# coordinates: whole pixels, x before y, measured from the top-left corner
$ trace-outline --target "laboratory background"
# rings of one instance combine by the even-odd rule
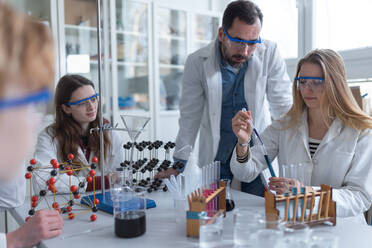
[[[100,94],[103,116],[116,128],[127,128],[121,117],[125,115],[148,117],[149,121],[137,141],[154,141],[175,142],[179,131],[180,105],[183,75],[187,56],[214,41],[222,24],[222,17],[229,0],[100,0],[100,20],[97,19],[97,0],[4,0],[18,12],[34,17],[50,29],[53,37],[55,57],[54,87],[65,74],[77,74],[90,79],[98,90],[100,77],[102,90]],[[342,57],[345,64],[348,84],[360,108],[368,115],[372,115],[372,34],[370,25],[372,21],[372,0],[253,0],[262,10],[264,18],[260,37],[276,42],[279,53],[284,60],[289,78],[294,80],[298,61],[314,48],[327,48],[337,51]],[[158,237],[151,233],[151,228],[156,230],[156,225],[152,224],[147,227],[147,240],[142,244],[138,237],[138,243],[129,238],[130,244],[139,247],[149,247],[150,239],[154,240],[154,247],[199,247],[198,240],[189,243],[178,241],[174,237],[170,237],[171,246],[163,246],[165,240],[172,235],[172,230],[166,230]],[[0,216],[0,233],[11,232],[20,226],[9,211],[1,211]],[[358,238],[359,247],[368,247],[367,242],[362,240],[367,236],[372,237],[371,216],[367,212],[365,216],[368,223]],[[48,104],[47,114],[43,120],[39,131],[53,123],[55,111],[51,100]],[[50,243],[42,243],[40,247],[50,247],[55,244],[78,238],[72,234],[56,238]],[[103,238],[93,226],[89,229],[91,239]],[[97,25],[101,25],[100,55],[97,48]],[[338,235],[351,232],[352,224],[344,224]],[[113,232],[107,246],[117,247],[121,239],[114,240]],[[221,246],[199,246],[202,247],[234,247],[233,243],[220,242]],[[121,131],[120,136],[125,141],[133,140],[127,133]],[[233,190],[237,199],[243,198],[242,193]],[[29,197],[30,185],[26,183],[26,197]],[[103,228],[104,233],[112,233],[106,224]],[[195,143],[194,152],[199,149],[198,136]],[[340,240],[337,246],[328,247],[343,247]],[[163,206],[157,202],[156,209]],[[264,237],[275,237],[274,233]],[[350,236],[347,245],[352,244]],[[99,74],[99,61],[102,69]],[[171,149],[169,159],[173,158]],[[163,218],[160,212],[157,218]],[[129,247],[124,242],[122,247]],[[151,199],[151,193],[147,197]]]

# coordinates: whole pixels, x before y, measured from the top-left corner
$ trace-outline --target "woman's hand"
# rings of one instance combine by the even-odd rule
[[[270,178],[269,179],[269,189],[274,191],[279,194],[283,194],[289,192],[291,192],[292,187],[296,187],[299,193],[300,188],[304,186],[297,180],[292,178],[276,177],[272,177]]]
[[[232,129],[237,138],[238,138],[238,142],[241,144],[247,143],[250,139],[253,130],[251,126],[248,121],[249,120],[253,121],[251,117],[251,113],[250,111],[246,112],[240,111],[233,117],[232,122]]]

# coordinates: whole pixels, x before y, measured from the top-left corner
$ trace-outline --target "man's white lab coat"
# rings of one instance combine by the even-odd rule
[[[176,141],[176,148],[174,154],[176,158],[187,160],[189,155],[180,149],[187,145],[193,146],[200,127],[199,160],[199,166],[203,166],[213,161],[216,155],[220,138],[220,125],[222,102],[222,78],[220,68],[220,63],[217,55],[218,51],[218,46],[214,40],[212,43],[190,55],[186,62],[183,79],[182,94],[180,105],[179,131]],[[244,80],[244,91],[247,104],[252,113],[253,119],[258,130],[263,131],[265,127],[271,123],[271,116],[276,120],[283,114],[287,112],[292,104],[292,84],[287,74],[285,64],[278,51],[276,44],[265,39],[262,44],[258,44],[256,49],[248,65]]]

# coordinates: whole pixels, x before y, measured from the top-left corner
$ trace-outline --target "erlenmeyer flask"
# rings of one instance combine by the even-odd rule
[[[232,211],[234,209],[235,205],[231,192],[231,180],[227,179],[220,179],[225,182],[226,186],[225,185],[226,195],[226,211]]]

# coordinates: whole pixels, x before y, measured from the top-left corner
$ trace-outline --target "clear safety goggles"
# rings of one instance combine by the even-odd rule
[[[47,104],[50,100],[52,96],[50,90],[46,89],[39,90],[41,91],[31,93],[21,97],[8,99],[0,99],[0,112],[9,109],[25,106],[29,106],[33,113],[34,112],[42,114],[45,114],[47,110]]]
[[[257,40],[245,40],[234,38],[230,36],[229,35],[225,29],[224,32],[224,33],[228,39],[228,43],[231,48],[236,49],[245,49],[247,46],[248,48],[256,46],[258,44],[262,43],[262,41],[260,37],[259,36]]]
[[[299,77],[295,78],[295,80],[296,83],[298,88],[302,90],[306,87],[311,88],[309,89],[315,90],[322,89],[324,85],[324,78],[320,77]]]
[[[64,104],[67,106],[75,106],[79,108],[85,107],[89,107],[91,103],[92,104],[96,103],[98,100],[98,93],[95,94],[87,98],[82,99],[77,101],[72,102],[68,102]]]

